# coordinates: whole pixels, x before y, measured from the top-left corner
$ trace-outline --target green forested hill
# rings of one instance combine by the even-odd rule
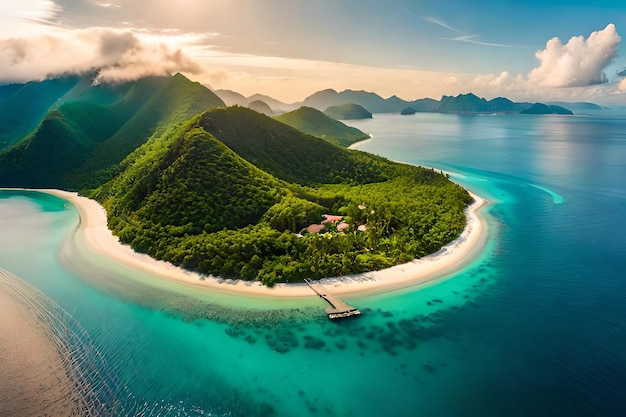
[[[149,100],[111,137],[97,146],[79,176],[85,179],[90,172],[105,171],[100,175],[96,176],[96,181],[87,185],[94,186],[102,180],[111,178],[109,171],[135,149],[152,137],[158,136],[169,130],[174,130],[182,123],[193,116],[215,106],[224,106],[223,102],[211,91],[197,82],[192,82],[180,74],[176,74],[167,81],[162,87],[152,94]]]
[[[149,143],[137,150],[132,163],[118,176],[99,190],[98,196],[115,216],[130,218],[142,224],[157,224],[175,228],[180,226],[187,232],[213,232],[224,229],[234,229],[257,223],[269,208],[280,200],[285,193],[278,180],[244,160],[203,129],[192,124],[185,125],[157,146]]]
[[[83,160],[84,156],[93,145],[90,137],[86,136],[71,126],[59,110],[52,110],[44,119],[33,133],[4,154],[0,153],[0,181],[2,186],[13,186],[41,188],[59,187],[64,181],[64,173],[76,168]]]
[[[0,150],[15,143],[29,134],[38,125],[48,112],[50,107],[79,83],[81,77],[75,76],[70,76],[62,78],[37,82],[0,86]]]
[[[289,126],[243,107],[232,107],[227,109],[217,109],[204,113],[198,122],[201,126],[238,154],[262,169],[285,181],[303,184],[376,182],[389,178],[388,165],[380,158],[360,152],[350,152],[322,139],[305,134]]]
[[[356,142],[369,138],[369,136],[358,129],[348,126],[341,122],[330,117],[318,110],[310,107],[303,106],[298,109],[288,113],[275,117],[275,119],[310,135],[322,138],[337,145],[347,147]]]
[[[211,107],[223,105],[222,101],[208,89],[178,74],[172,77],[149,77],[121,86],[89,86],[80,80],[76,81],[51,109],[41,123],[24,139],[13,146],[0,151],[0,186],[53,187],[70,189],[93,188],[112,178],[118,163],[136,148],[154,135],[160,135],[168,129],[174,129],[189,118]],[[115,101],[115,96],[123,96]]]
[[[147,77],[138,81],[112,84],[106,83],[95,85],[93,83],[96,74],[88,74],[80,76],[75,75],[36,82],[0,86],[0,149],[8,147],[30,134],[50,111],[53,107],[57,108],[65,104],[76,104],[81,103],[105,108],[122,102],[127,103],[143,104],[144,100],[132,92],[141,89],[142,85],[149,87],[142,90],[151,95],[169,77]],[[137,108],[122,108],[118,109],[127,112],[136,111]]]
[[[465,225],[464,208],[472,200],[464,190],[433,170],[397,164],[376,156],[344,149],[298,131],[248,109],[232,107],[211,110],[195,117],[177,129],[153,138],[133,152],[120,166],[120,174],[92,194],[107,208],[110,226],[123,242],[151,255],[200,272],[232,278],[257,279],[268,285],[278,282],[300,281],[304,278],[339,275],[383,268],[434,251],[457,236]],[[322,235],[305,233],[307,225],[320,222],[323,213],[342,214],[349,227],[338,233],[333,224]],[[315,174],[305,168],[311,164],[323,171]],[[326,156],[325,165],[317,165],[320,154]]]

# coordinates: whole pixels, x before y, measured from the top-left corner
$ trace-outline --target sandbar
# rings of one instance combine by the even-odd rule
[[[258,282],[235,280],[203,275],[183,269],[165,261],[156,260],[145,254],[137,253],[128,245],[121,244],[108,228],[106,210],[97,202],[73,192],[52,189],[36,190],[62,198],[74,205],[79,213],[80,221],[74,233],[79,234],[80,240],[88,250],[105,256],[132,268],[165,279],[185,285],[219,292],[266,297],[310,297],[315,295],[306,284],[278,284],[270,288]],[[476,202],[466,209],[467,222],[466,227],[458,238],[434,254],[383,270],[345,276],[321,279],[321,282],[338,295],[371,295],[424,284],[448,275],[463,268],[478,256],[483,249],[487,236],[487,223],[479,211],[489,203],[475,193],[470,193]]]
[[[0,415],[8,417],[22,417],[48,415],[79,415],[77,407],[79,396],[73,392],[73,384],[69,377],[64,363],[55,344],[49,338],[49,332],[35,306],[30,305],[12,285],[9,275],[0,269],[0,353]]]

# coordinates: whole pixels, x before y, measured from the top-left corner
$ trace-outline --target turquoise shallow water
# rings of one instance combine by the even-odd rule
[[[58,303],[81,324],[115,376],[115,382],[125,386],[120,412],[150,415],[341,416],[562,416],[620,416],[626,414],[626,330],[626,261],[622,255],[626,240],[626,184],[626,120],[621,118],[505,116],[461,116],[424,114],[412,116],[376,115],[374,119],[350,123],[375,136],[358,148],[397,160],[437,167],[449,171],[455,180],[495,202],[489,209],[490,239],[481,257],[458,273],[429,286],[374,296],[347,299],[365,312],[357,321],[329,322],[323,314],[324,305],[317,299],[288,303],[268,310],[266,302],[239,297],[205,297],[158,286],[149,289],[125,280],[123,270],[102,260],[88,273],[71,272],[59,262],[59,249],[78,221],[76,210],[62,201],[42,194],[0,192],[0,265],[34,285]]]

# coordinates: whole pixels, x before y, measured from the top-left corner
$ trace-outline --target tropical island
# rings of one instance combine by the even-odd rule
[[[0,152],[0,186],[75,190],[100,202],[107,212],[109,229],[134,250],[202,274],[261,282],[268,287],[280,282],[301,282],[305,279],[338,276],[383,269],[426,256],[457,238],[466,226],[465,209],[474,201],[467,191],[450,181],[446,175],[430,169],[392,162],[384,158],[343,147],[335,120],[318,119],[317,128],[332,120],[334,134],[324,138],[305,133],[275,119],[241,106],[228,107],[208,89],[178,74],[171,77],[153,77],[122,85],[89,87],[89,81],[79,77],[54,84],[62,93],[44,113],[40,122],[30,132]],[[49,82],[22,86],[22,95],[34,89],[50,92]],[[23,98],[15,87],[1,99],[7,104]],[[345,132],[355,133],[344,124]],[[33,113],[27,123],[37,119]]]
[[[537,103],[519,113],[524,114],[535,114],[533,115],[542,114],[553,114],[568,115],[572,115],[573,113],[572,111],[561,106],[557,105],[548,105],[541,103]]]

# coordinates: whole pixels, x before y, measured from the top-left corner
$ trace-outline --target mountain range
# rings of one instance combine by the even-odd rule
[[[83,188],[111,178],[117,165],[133,150],[153,137],[161,135],[198,113],[212,107],[224,106],[223,101],[201,84],[190,81],[178,73],[171,77],[147,77],[131,83],[93,85],[90,77],[71,77],[37,83],[28,83],[18,88],[4,87],[0,89],[0,102],[4,108],[10,108],[23,115],[20,124],[2,123],[0,131],[5,139],[5,151],[0,154],[0,182],[5,186]],[[44,97],[43,104],[38,102],[39,97]],[[32,130],[25,134],[26,129],[33,125]]]
[[[247,98],[241,94],[228,90],[217,90],[216,94],[222,98],[226,103],[248,106],[251,101],[260,100],[266,103],[274,110],[274,114],[278,114],[296,109],[302,106],[311,107],[323,111],[333,107],[355,104],[372,113],[399,113],[410,108],[416,112],[461,113],[519,113],[537,103],[523,102],[514,102],[506,98],[501,97],[488,100],[479,97],[471,93],[454,96],[444,96],[439,100],[428,98],[423,98],[411,101],[404,100],[394,95],[386,99],[372,92],[363,91],[345,90],[341,92],[331,89],[326,89],[313,94],[301,102],[287,104],[266,96],[255,95]],[[555,105],[583,113],[591,111],[596,111],[604,109],[594,103],[578,102],[550,102],[546,105]]]

